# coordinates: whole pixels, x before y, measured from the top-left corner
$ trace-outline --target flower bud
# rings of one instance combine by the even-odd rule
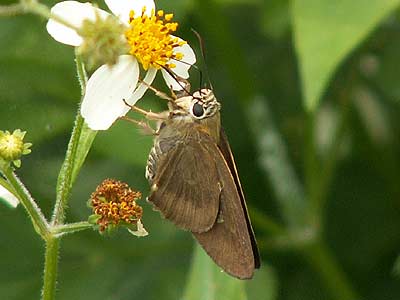
[[[16,167],[20,167],[21,163],[20,159],[22,155],[30,154],[31,150],[29,148],[33,145],[30,143],[24,143],[23,140],[26,133],[25,131],[21,131],[20,129],[16,129],[12,134],[8,131],[0,131],[0,159],[7,162],[12,162]]]

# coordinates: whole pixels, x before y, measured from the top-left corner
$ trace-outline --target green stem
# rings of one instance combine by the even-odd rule
[[[25,13],[24,12],[24,9],[20,2],[16,4],[15,4],[0,6],[0,16],[14,16]]]
[[[36,203],[33,198],[23,184],[12,170],[9,165],[1,170],[8,182],[14,190],[13,194],[17,196],[23,206],[28,213],[31,219],[35,229],[42,238],[46,239],[49,234],[49,227],[46,219],[40,209]]]
[[[60,236],[64,234],[70,233],[86,229],[92,226],[86,222],[82,222],[64,225],[65,215],[65,210],[70,193],[72,185],[86,156],[94,138],[96,132],[89,132],[84,126],[84,121],[78,110],[71,136],[68,146],[66,156],[59,174],[56,191],[57,195],[51,223],[51,236],[46,239],[45,267],[44,271],[43,300],[53,300],[55,297],[58,262],[58,258],[60,243]],[[76,61],[79,80],[82,90],[82,95],[84,94],[87,78],[82,61],[77,57]]]
[[[51,224],[54,225],[63,224],[65,217],[65,210],[72,185],[72,175],[79,141],[81,132],[84,122],[79,112],[78,112],[76,117],[74,126],[68,146],[65,159],[61,168],[58,179],[57,183],[56,194],[56,202],[53,213]]]
[[[312,268],[320,275],[319,278],[327,288],[333,299],[338,300],[355,300],[362,299],[353,289],[349,283],[348,279],[343,271],[339,267],[337,262],[326,245],[321,241],[306,248],[303,253]]]
[[[81,90],[81,95],[84,96],[88,79],[87,73],[86,72],[84,63],[81,58],[81,57],[78,53],[78,49],[75,49],[75,60],[77,72],[78,80],[80,84]]]
[[[83,129],[84,125],[84,121],[78,109],[74,125],[64,161],[57,182],[57,195],[56,202],[51,223],[53,225],[58,225],[63,223],[65,218],[65,210],[73,181],[75,180],[78,170],[82,164],[84,158],[80,157],[78,162],[79,166],[77,168],[77,154]],[[78,77],[81,87],[82,95],[84,95],[87,80],[87,76],[85,70],[84,65],[79,56],[76,56],[76,64]],[[89,149],[91,142],[84,145]],[[87,155],[87,150],[85,156]]]
[[[66,224],[54,226],[51,229],[52,234],[59,236],[66,234],[72,233],[88,229],[93,228],[93,225],[85,221],[81,222]]]
[[[18,198],[19,197],[15,190],[13,188],[9,183],[7,180],[5,180],[1,175],[0,178],[0,185],[4,187],[6,189],[16,197]]]
[[[58,268],[58,256],[60,244],[59,238],[53,237],[47,239],[46,244],[45,260],[44,277],[44,281],[42,293],[42,300],[54,300],[55,298],[57,278]]]
[[[29,12],[43,17],[48,20],[52,19],[53,20],[74,30],[79,33],[80,29],[76,26],[65,20],[56,15],[52,14],[49,8],[45,5],[33,0],[31,1],[26,1],[26,0],[21,2],[22,7],[25,12]]]

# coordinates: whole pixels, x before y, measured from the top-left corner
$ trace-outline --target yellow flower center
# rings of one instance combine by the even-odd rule
[[[135,17],[134,11],[130,11],[129,29],[125,32],[125,36],[130,47],[129,53],[135,56],[146,71],[151,66],[158,69],[165,67],[168,68],[173,68],[177,65],[169,61],[173,60],[181,60],[183,57],[183,53],[174,53],[174,48],[184,45],[186,42],[170,35],[177,30],[178,23],[172,22],[173,14],[164,14],[164,11],[160,10],[155,13],[153,9],[151,16],[144,15],[145,7],[142,11],[141,16]]]

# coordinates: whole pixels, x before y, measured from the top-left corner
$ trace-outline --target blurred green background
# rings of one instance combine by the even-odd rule
[[[222,103],[222,117],[236,160],[262,256],[263,266],[252,281],[244,284],[207,269],[210,260],[195,249],[190,233],[177,230],[142,200],[145,211],[143,221],[150,235],[139,240],[123,230],[108,238],[90,230],[68,236],[62,239],[57,299],[184,299],[192,300],[229,299],[309,300],[314,299],[356,300],[400,299],[400,260],[396,269],[396,260],[400,252],[400,57],[400,1],[388,0],[270,0],[156,0],[157,8],[173,12],[180,23],[179,36],[187,40],[200,52],[196,38],[189,28],[197,30],[204,40],[208,72],[215,93]],[[31,15],[0,18],[0,130],[20,128],[27,131],[26,140],[33,143],[32,154],[24,158],[19,174],[48,217],[54,204],[57,175],[63,159],[80,98],[80,92],[75,73],[73,49],[55,42],[45,31],[45,20]],[[89,195],[104,178],[112,177],[127,182],[147,195],[149,188],[144,176],[145,163],[152,142],[150,137],[142,135],[132,124],[118,122],[111,130],[99,132],[73,190],[67,217],[68,222],[86,220],[91,211],[85,206]],[[42,282],[44,247],[21,206],[14,210],[0,203],[0,299],[39,299]],[[139,104],[161,110],[160,102],[150,93]],[[191,270],[192,253],[198,253]],[[192,88],[199,88],[194,78]],[[0,0],[3,5],[13,2]]]

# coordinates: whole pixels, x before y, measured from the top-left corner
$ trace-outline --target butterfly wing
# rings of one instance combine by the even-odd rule
[[[215,145],[207,134],[201,134],[193,128],[185,134],[185,138],[175,142],[175,145],[159,157],[157,164],[157,171],[152,182],[152,191],[147,200],[152,203],[156,209],[160,211],[165,218],[171,221],[180,228],[194,232],[204,232],[209,230],[215,223],[218,215],[220,198],[221,187],[217,184],[219,175],[217,167],[214,161],[215,149],[210,151],[210,148],[215,148]],[[161,134],[160,138],[162,142],[163,137]]]
[[[229,153],[229,144],[218,146],[206,132],[196,127],[191,127],[175,145],[158,158],[157,171],[152,182],[152,192],[148,199],[165,217],[181,228],[191,231],[195,237],[215,263],[232,276],[243,279],[251,278],[255,268],[259,266],[258,253],[240,186],[240,182],[236,182],[237,172],[232,173],[229,164],[234,164],[232,158],[225,159],[224,154]]]
[[[258,248],[254,233],[248,213],[244,195],[237,170],[233,155],[226,135],[223,129],[221,127],[220,136],[220,140],[218,146],[230,170],[232,175],[235,182],[236,188],[240,197],[240,200],[246,221],[248,231],[250,236],[253,252],[255,264],[255,268],[260,268],[260,257]]]
[[[255,244],[254,236],[248,219],[246,207],[242,205],[242,196],[241,191],[238,187],[233,176],[237,174],[231,172],[227,162],[219,148],[215,145],[214,151],[215,153],[214,157],[219,173],[219,183],[222,187],[220,198],[220,212],[216,223],[209,231],[202,233],[193,233],[195,237],[215,263],[232,276],[242,279],[248,279],[252,277],[255,268],[259,267],[259,262],[258,251],[256,245],[254,251],[253,240]]]

